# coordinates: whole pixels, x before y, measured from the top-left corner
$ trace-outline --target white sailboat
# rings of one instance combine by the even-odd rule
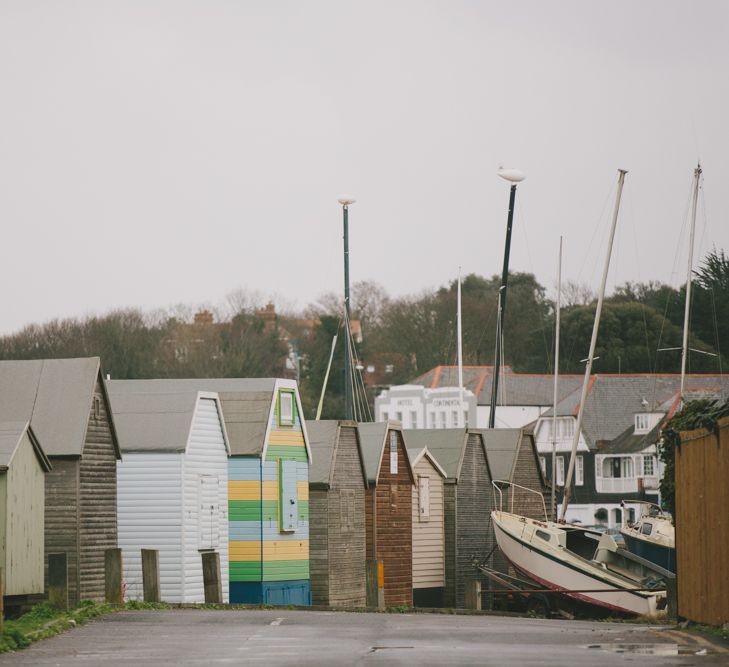
[[[504,511],[501,500],[491,515],[499,548],[516,570],[541,585],[571,598],[607,609],[613,612],[635,615],[651,615],[665,606],[665,586],[661,569],[619,547],[612,536],[563,523],[569,500],[576,453],[582,418],[582,413],[590,377],[612,248],[626,170],[620,170],[615,206],[585,374],[564,494],[560,522],[549,521],[545,506],[545,520],[541,521]],[[495,480],[494,485],[501,499],[502,489],[509,484]]]

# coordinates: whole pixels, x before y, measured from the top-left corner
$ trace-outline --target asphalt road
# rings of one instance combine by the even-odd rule
[[[270,610],[220,611],[184,609],[164,611],[125,611],[109,615],[13,654],[0,654],[0,665],[66,666],[119,665],[259,665],[450,665],[601,666],[620,665],[729,665],[729,655],[710,650],[708,655],[695,655],[706,646],[678,633],[642,625],[480,616],[463,616],[432,614],[391,614]]]

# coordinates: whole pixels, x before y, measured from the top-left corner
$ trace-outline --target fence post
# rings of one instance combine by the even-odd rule
[[[202,555],[202,561],[204,588],[204,598],[206,604],[221,604],[223,600],[221,580],[220,557],[219,553],[215,552],[204,552]]]
[[[0,638],[2,637],[4,616],[3,593],[3,570],[0,566]]]
[[[48,602],[51,607],[58,609],[68,609],[68,580],[67,555],[64,551],[63,553],[54,553],[48,554]]]
[[[385,609],[384,594],[384,563],[376,559],[368,559],[366,562],[366,606],[381,609]]]
[[[122,551],[118,548],[105,549],[105,598],[107,603],[114,604],[123,604],[122,583],[122,574],[123,570],[122,557]]]
[[[465,595],[465,606],[467,609],[478,610],[482,610],[481,595],[481,581],[477,580],[471,580],[466,582]]]
[[[160,585],[159,562],[159,550],[142,549],[141,553],[143,588],[143,598],[145,602],[160,602]]]
[[[674,575],[673,577],[665,577],[666,588],[667,610],[667,618],[670,620],[678,620],[678,602],[677,579]]]

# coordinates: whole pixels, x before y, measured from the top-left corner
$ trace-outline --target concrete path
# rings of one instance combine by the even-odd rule
[[[451,665],[600,666],[621,665],[652,666],[729,664],[728,655],[709,650],[709,655],[695,655],[706,647],[681,634],[640,625],[498,617],[424,614],[387,614],[275,610],[217,611],[188,609],[163,611],[128,611],[112,614],[13,654],[0,654],[0,665],[66,666],[163,665],[312,665]]]

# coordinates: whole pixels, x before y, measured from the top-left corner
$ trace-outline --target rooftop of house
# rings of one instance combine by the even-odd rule
[[[339,444],[338,439],[343,428],[357,429],[356,422],[335,420],[321,420],[317,421],[310,421],[307,426],[312,454],[312,462],[309,474],[309,483],[328,486],[331,480],[336,451]],[[363,469],[363,484],[365,483]]]
[[[415,460],[422,450],[427,447],[428,451],[445,473],[448,478],[457,479],[460,475],[462,462],[469,435],[473,430],[462,428],[452,428],[450,429],[408,429],[403,432],[405,443],[411,460]],[[475,431],[481,437],[482,431]]]
[[[29,423],[21,421],[22,422],[0,422],[0,472],[8,469],[12,463],[13,457],[24,437],[27,433],[37,458],[43,470],[47,472],[51,469],[51,465],[37,440]]]

